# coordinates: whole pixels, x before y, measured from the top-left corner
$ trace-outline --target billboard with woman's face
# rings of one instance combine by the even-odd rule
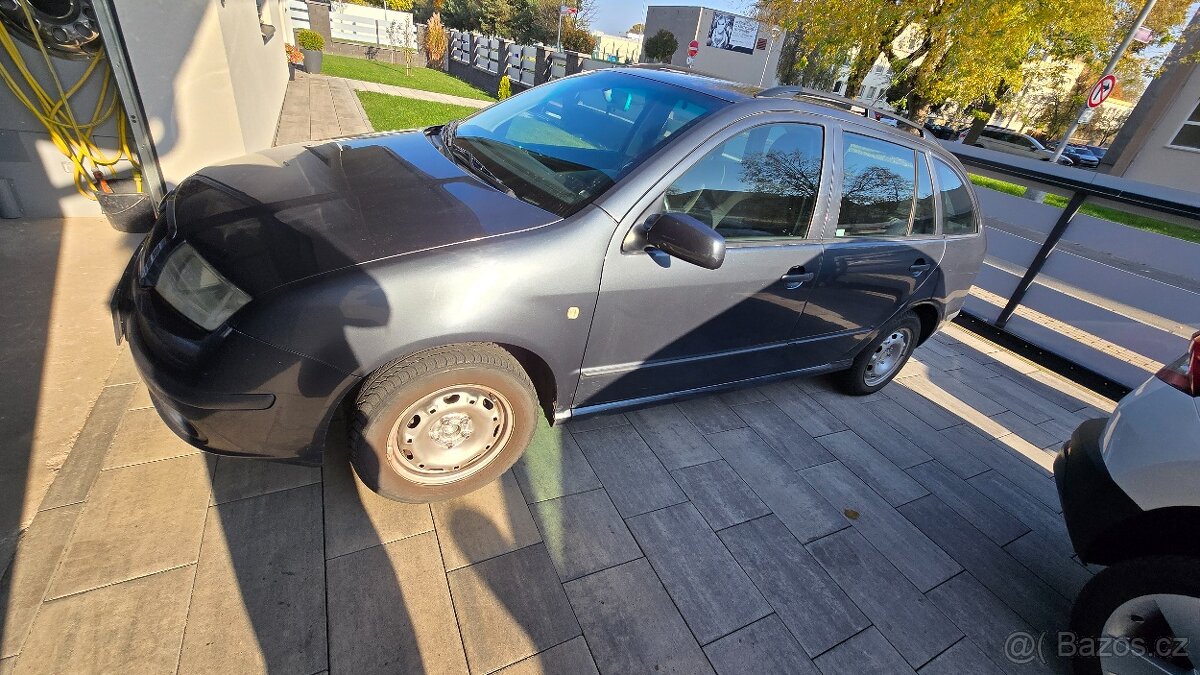
[[[711,47],[748,54],[752,54],[754,50],[758,32],[758,22],[749,18],[722,12],[714,12],[706,44]]]

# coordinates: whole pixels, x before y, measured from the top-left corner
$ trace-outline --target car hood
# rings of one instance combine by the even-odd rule
[[[500,192],[459,167],[440,152],[434,139],[421,132],[406,132],[274,148],[211,166],[188,178],[173,194],[167,210],[173,215],[176,238],[188,241],[219,271],[253,296],[284,284],[369,261],[535,228],[559,220],[558,216]]]

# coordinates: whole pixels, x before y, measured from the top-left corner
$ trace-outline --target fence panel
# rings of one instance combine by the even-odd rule
[[[473,59],[472,63],[477,68],[493,74],[498,74],[500,69],[500,40],[495,37],[477,36],[474,41]]]
[[[471,63],[471,34],[466,32],[452,30],[450,44],[450,58],[461,63]]]
[[[293,29],[311,29],[307,3],[302,0],[289,0],[288,6],[288,10]]]
[[[372,7],[352,5],[345,3],[334,3],[329,16],[331,37],[336,40],[413,49],[417,48],[416,31],[412,14]]]
[[[536,68],[537,48],[535,47],[513,44],[508,46],[506,62],[506,73],[511,80],[532,87],[536,82]]]

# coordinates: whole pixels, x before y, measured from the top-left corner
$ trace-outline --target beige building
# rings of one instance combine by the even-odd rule
[[[673,65],[690,67],[696,71],[743,83],[768,87],[778,84],[776,71],[785,32],[776,27],[765,25],[750,17],[698,6],[649,6],[645,23],[645,34],[647,41],[660,30],[666,30],[675,36],[679,46],[670,61]],[[694,39],[698,44],[698,54],[688,66],[688,46]],[[643,53],[642,63],[647,61]]]
[[[1112,144],[1100,166],[1101,171],[1149,183],[1200,192],[1200,58],[1200,29],[1200,16],[1198,12],[1185,34],[1190,37],[1177,45],[1164,66],[1163,73],[1150,84]]]
[[[636,63],[640,62],[643,35],[629,34],[622,36],[611,35],[596,31],[591,34],[596,40],[596,46],[592,55],[594,59],[619,63]]]

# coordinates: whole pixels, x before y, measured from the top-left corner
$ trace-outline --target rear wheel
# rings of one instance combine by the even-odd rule
[[[849,369],[838,374],[838,385],[844,392],[854,395],[867,395],[879,390],[892,380],[903,367],[915,348],[921,328],[920,319],[911,312],[906,312],[882,330],[870,344],[860,352]]]
[[[1071,667],[1075,675],[1156,673],[1180,675],[1194,673],[1200,664],[1200,560],[1188,557],[1159,556],[1130,560],[1102,570],[1081,591],[1072,609],[1071,626],[1076,642]]]
[[[351,433],[352,462],[358,476],[368,487],[388,498],[409,502],[431,502],[466,494],[496,479],[521,456],[536,429],[538,410],[536,392],[527,374],[510,354],[494,344],[471,343],[422,352],[387,365],[368,378],[356,400],[356,408]]]

